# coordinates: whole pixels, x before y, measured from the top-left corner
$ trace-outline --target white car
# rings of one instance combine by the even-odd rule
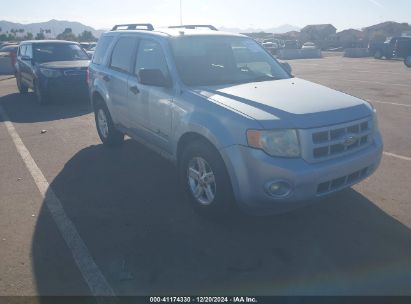
[[[302,47],[302,49],[317,49],[317,45],[316,47],[315,43],[309,42],[305,43],[304,43]]]

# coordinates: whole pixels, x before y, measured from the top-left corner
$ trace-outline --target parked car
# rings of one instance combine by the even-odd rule
[[[303,44],[302,49],[317,49],[317,45],[316,47],[315,43],[311,42],[307,42]]]
[[[32,89],[35,93],[37,101],[41,104],[51,101],[51,97],[56,96],[79,94],[87,95],[87,91],[86,74],[89,63],[89,57],[79,44],[74,42],[57,40],[36,40],[32,41],[25,41],[20,44],[18,51],[16,67],[16,80],[19,91],[23,94],[27,93],[28,89]]]
[[[278,51],[280,48],[280,44],[278,40],[276,39],[265,39],[261,44],[265,49],[271,53],[271,54],[276,55]]]
[[[8,45],[14,45],[18,43],[14,42],[10,42],[4,41],[6,42],[0,42],[0,48],[1,48]]]
[[[0,57],[9,57],[10,59],[11,65],[14,69],[16,62],[16,57],[18,46],[18,44],[8,44],[6,45],[1,47],[0,50]]]
[[[301,49],[301,45],[299,41],[295,40],[286,40],[284,43],[284,48],[287,49]]]
[[[109,146],[123,143],[125,134],[145,144],[176,164],[181,182],[195,209],[206,214],[228,213],[235,206],[253,214],[268,214],[288,211],[351,186],[370,176],[379,166],[383,145],[377,122],[375,109],[368,102],[305,80],[292,77],[285,67],[272,57],[254,40],[246,36],[214,31],[182,30],[133,30],[134,26],[127,30],[113,30],[101,36],[89,69],[89,89],[98,134],[103,144]]]
[[[398,40],[396,44],[394,49],[394,53],[397,58],[404,58],[404,64],[408,67],[410,68],[411,66],[411,38],[408,39]]]
[[[394,37],[387,39],[384,43],[374,42],[370,42],[368,48],[370,55],[374,56],[374,58],[378,59],[382,59],[384,56],[386,59],[397,58],[404,58],[404,54],[411,48],[411,37]]]
[[[80,46],[85,50],[87,51],[93,48],[96,48],[94,47],[98,44],[94,42],[80,42]]]
[[[410,54],[406,56],[404,60],[404,64],[409,68],[411,68],[411,52]]]
[[[86,52],[88,55],[90,59],[91,59],[95,51],[95,47],[92,48],[88,49],[90,50],[86,50]]]

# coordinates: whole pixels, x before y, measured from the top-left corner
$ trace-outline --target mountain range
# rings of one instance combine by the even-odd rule
[[[79,22],[68,21],[58,20],[53,19],[46,22],[32,23],[28,24],[24,24],[6,21],[4,20],[0,21],[0,26],[2,33],[9,32],[13,29],[24,29],[24,33],[21,35],[24,35],[30,31],[34,36],[42,30],[51,30],[50,36],[54,37],[63,32],[67,28],[71,28],[74,34],[76,35],[80,34],[84,31],[91,31],[95,37],[98,37],[107,30],[99,30],[92,28],[94,27],[87,26]],[[273,33],[284,33],[296,30],[300,30],[300,28],[287,24],[277,27],[261,29],[263,28],[232,28],[224,27],[218,28],[222,31],[237,33],[264,32]]]
[[[105,30],[97,30],[91,27],[78,22],[57,20],[54,19],[49,21],[36,23],[25,24],[10,22],[4,20],[0,21],[0,27],[3,33],[4,33],[13,29],[24,29],[24,34],[31,32],[34,36],[42,30],[51,30],[51,36],[56,36],[61,33],[67,28],[71,28],[73,33],[76,35],[80,34],[84,31],[91,31],[95,37],[99,37]]]
[[[286,24],[277,27],[267,28],[251,28],[253,27],[247,28],[241,28],[243,29],[237,28],[230,28],[224,27],[218,28],[222,31],[237,33],[255,33],[262,32],[280,34],[286,33],[292,31],[299,31],[301,28],[292,25]]]

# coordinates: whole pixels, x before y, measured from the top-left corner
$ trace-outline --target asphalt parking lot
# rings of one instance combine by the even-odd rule
[[[411,69],[407,69],[401,61],[380,61],[369,58],[353,59],[334,56],[321,59],[289,61],[296,76],[369,100],[378,109],[380,126],[385,142],[385,151],[381,166],[375,175],[352,189],[344,191],[328,199],[291,213],[261,218],[237,217],[221,222],[211,221],[200,217],[193,212],[179,188],[174,167],[159,156],[129,139],[121,148],[110,149],[103,147],[98,138],[89,106],[83,101],[58,102],[48,106],[38,106],[31,93],[25,96],[18,94],[14,79],[0,80],[0,233],[0,295],[88,295],[96,293],[122,295],[223,295],[411,295]]]

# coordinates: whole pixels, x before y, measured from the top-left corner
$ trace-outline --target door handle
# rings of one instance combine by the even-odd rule
[[[129,89],[132,93],[136,95],[140,92],[138,88],[136,87],[138,86],[132,86],[130,87],[129,88]]]
[[[110,81],[110,77],[108,75],[104,75],[103,78],[104,81],[109,82]]]

